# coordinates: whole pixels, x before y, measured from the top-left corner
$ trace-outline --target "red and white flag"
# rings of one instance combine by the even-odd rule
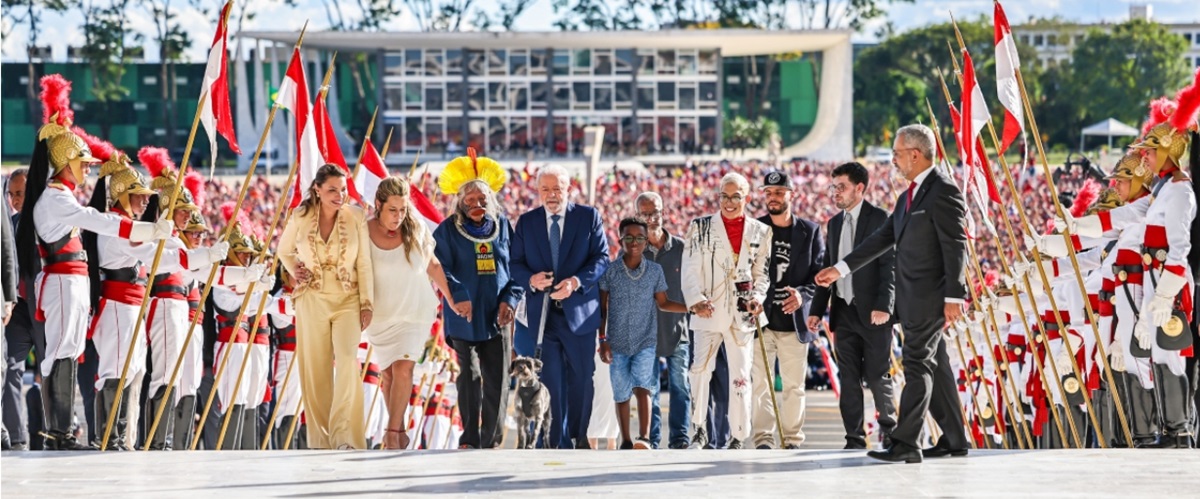
[[[295,122],[298,170],[290,205],[291,209],[298,206],[315,177],[317,171],[322,164],[323,158],[318,140],[312,112],[304,69],[300,51],[295,48],[284,78],[279,87],[276,102],[282,107],[291,110]]]
[[[313,117],[318,143],[324,164],[335,164],[343,170],[348,178],[353,175],[349,168],[337,140],[327,107],[327,93],[319,91],[313,110]],[[348,182],[348,190],[350,197],[356,200],[361,205],[365,205],[354,182]]]
[[[357,184],[357,189],[364,199],[373,200],[380,184],[389,174],[383,160],[369,139],[364,141],[363,148],[362,161],[354,183]],[[410,199],[418,217],[432,232],[444,220],[433,203],[413,184],[410,188]]]
[[[215,167],[217,151],[217,135],[224,137],[234,154],[241,154],[236,138],[231,108],[227,72],[227,46],[228,30],[227,22],[233,1],[228,1],[222,9],[216,32],[211,47],[202,84],[202,91],[207,91],[206,103],[201,112],[201,122],[209,139],[210,145],[212,167]]]
[[[1019,68],[1019,57],[1014,37],[1001,4],[997,1],[994,6],[995,38],[995,61],[998,98],[1005,110],[1004,123],[999,154],[1003,153],[1024,130],[1022,103],[1015,71]]]
[[[961,149],[965,154],[963,159],[964,165],[974,171],[983,168],[990,168],[986,154],[982,153],[982,148],[975,146],[980,140],[980,132],[988,124],[991,117],[977,80],[972,60],[968,52],[963,49],[963,84],[961,113],[962,143]],[[990,176],[982,175],[986,181],[989,198],[996,203],[1002,203],[998,192]]]
[[[987,204],[983,198],[982,192],[988,184],[984,173],[981,168],[966,163],[966,154],[964,150],[965,144],[963,134],[962,119],[957,109],[950,103],[949,109],[960,159],[963,159],[963,190],[966,195],[975,205],[979,212],[985,227],[990,234],[996,234],[995,228],[990,219],[990,211]],[[976,233],[972,217],[968,216],[968,237],[974,238]],[[982,142],[976,140],[976,157],[986,158],[986,154],[981,149]]]

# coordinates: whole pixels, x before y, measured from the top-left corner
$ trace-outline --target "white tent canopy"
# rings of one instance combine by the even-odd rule
[[[1081,131],[1080,146],[1080,151],[1084,150],[1084,136],[1108,136],[1108,146],[1112,148],[1112,137],[1117,136],[1138,136],[1141,132],[1137,129],[1112,118],[1109,118],[1085,128]]]

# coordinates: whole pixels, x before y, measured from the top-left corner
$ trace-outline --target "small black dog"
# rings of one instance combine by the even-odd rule
[[[549,442],[550,425],[552,420],[549,391],[539,379],[537,373],[542,368],[542,361],[527,357],[519,357],[511,362],[510,375],[517,380],[515,407],[518,429],[518,438],[517,449],[534,449],[537,437],[541,433],[544,442]]]

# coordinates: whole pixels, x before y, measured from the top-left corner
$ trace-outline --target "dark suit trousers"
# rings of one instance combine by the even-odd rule
[[[707,448],[722,449],[728,445],[731,435],[728,417],[729,395],[729,368],[724,345],[719,347],[717,355],[714,360],[715,365],[710,383],[709,409],[706,424],[709,443]]]
[[[552,415],[550,434],[551,448],[574,449],[576,441],[586,442],[594,391],[593,380],[597,342],[596,332],[578,335],[571,331],[563,311],[551,303],[547,317],[542,347],[542,367],[541,380],[550,392]]]
[[[925,416],[927,410],[944,434],[938,444],[949,449],[964,449],[968,447],[959,403],[955,377],[951,369],[942,332],[946,320],[939,314],[935,317],[922,320],[904,320],[903,364],[906,382],[901,395],[898,422],[891,439],[917,448]]]
[[[10,440],[13,444],[30,442],[29,438],[25,400],[23,396],[23,380],[26,369],[26,359],[31,351],[35,351],[35,369],[38,369],[42,350],[45,345],[44,333],[40,327],[36,327],[31,314],[32,307],[23,299],[19,299],[12,313],[13,317],[4,329],[6,348],[6,370],[2,395],[0,402],[2,402],[3,424],[9,432]]]
[[[503,399],[508,382],[507,371],[508,354],[503,333],[478,343],[450,338],[451,344],[457,354],[461,370],[456,382],[460,412],[464,430],[458,444],[478,448],[493,448],[500,444],[503,428]],[[479,359],[477,364],[472,360],[473,355]]]
[[[880,430],[883,434],[890,434],[896,426],[893,381],[889,373],[892,338],[891,325],[877,326],[862,321],[855,304],[846,304],[839,296],[831,296],[833,312],[838,317],[838,327],[835,331],[838,369],[841,388],[839,406],[848,442],[865,446],[863,382],[870,388],[878,415]]]

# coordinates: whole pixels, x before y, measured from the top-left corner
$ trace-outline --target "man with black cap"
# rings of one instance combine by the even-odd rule
[[[787,173],[775,171],[767,174],[762,190],[768,214],[758,220],[771,227],[773,235],[768,266],[769,281],[768,298],[764,304],[767,320],[762,339],[754,348],[760,350],[754,354],[752,434],[757,449],[771,449],[775,446],[776,416],[780,418],[779,444],[786,449],[796,449],[806,439],[802,428],[805,415],[805,382],[807,370],[808,344],[816,332],[809,329],[805,320],[815,289],[814,278],[824,262],[824,245],[817,223],[792,216],[793,187]],[[774,389],[775,367],[777,358],[783,387],[776,414],[769,391]]]

